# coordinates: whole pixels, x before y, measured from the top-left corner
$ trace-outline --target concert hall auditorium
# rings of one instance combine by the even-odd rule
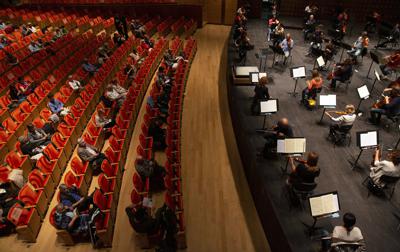
[[[400,252],[400,126],[400,3],[396,0],[18,0],[1,0],[0,8],[0,252],[179,252]]]

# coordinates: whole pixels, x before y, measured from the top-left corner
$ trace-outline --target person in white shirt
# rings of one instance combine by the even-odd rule
[[[352,245],[358,245],[357,252],[366,251],[364,239],[360,229],[357,227],[355,227],[356,222],[356,218],[354,214],[348,212],[344,214],[343,219],[343,226],[336,226],[333,230],[332,236],[331,251],[341,251],[339,246]]]
[[[122,105],[126,98],[127,92],[125,89],[117,84],[113,83],[115,84],[109,84],[107,87],[105,94],[105,96],[108,100],[117,102],[119,106],[123,106]]]
[[[100,127],[104,129],[103,130],[113,127],[115,124],[115,120],[111,119],[113,118],[108,118],[105,113],[103,109],[99,109],[96,114],[95,117],[95,123],[96,127]]]
[[[375,151],[374,159],[373,163],[373,167],[370,168],[371,172],[370,172],[369,176],[372,180],[374,184],[380,187],[384,187],[386,184],[384,180],[382,178],[383,176],[392,177],[397,178],[395,177],[400,177],[400,151],[398,150],[394,150],[388,153],[387,158],[389,160],[380,160],[381,157],[379,148],[378,147]]]
[[[36,27],[35,27],[31,24],[29,22],[28,27],[28,31],[29,29],[32,33],[36,33],[37,31]]]
[[[355,109],[354,105],[350,104],[346,105],[345,110],[344,112],[340,111],[328,111],[324,113],[334,122],[336,122],[330,126],[330,130],[329,134],[330,136],[334,135],[338,131],[349,130],[353,124],[356,119],[355,110]],[[330,114],[332,113],[338,114],[340,115],[339,117],[335,117]]]
[[[68,78],[68,83],[71,88],[75,91],[83,88],[80,81],[73,79],[73,77],[71,74]]]
[[[29,44],[28,49],[32,52],[30,53],[35,53],[41,50],[42,49],[38,44],[33,41]]]

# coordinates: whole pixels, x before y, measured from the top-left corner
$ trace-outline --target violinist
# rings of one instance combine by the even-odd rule
[[[382,64],[379,66],[384,76],[382,77],[385,79],[387,79],[387,75],[391,73],[393,71],[400,68],[400,50],[397,50],[395,53],[388,56],[383,59],[387,62],[386,64]]]
[[[381,115],[383,114],[390,117],[395,116],[400,114],[400,89],[396,88],[392,88],[390,91],[390,95],[389,96],[385,96],[383,95],[382,99],[376,103],[374,105],[371,109],[370,112],[371,118],[370,116],[369,120],[371,123],[376,125],[380,123]]]
[[[304,36],[304,40],[307,40],[309,34],[314,33],[316,26],[316,21],[314,17],[314,15],[310,15],[308,19],[305,24],[304,31],[303,29]]]
[[[318,163],[319,155],[315,152],[310,152],[309,154],[308,152],[307,160],[305,160],[297,158],[290,157],[289,159],[291,168],[291,173],[290,173],[288,181],[287,180],[288,185],[291,185],[296,186],[297,184],[306,183],[315,183],[315,178],[319,176],[320,174],[320,170],[318,167]],[[295,160],[298,164],[296,166],[294,162]]]
[[[348,54],[353,57],[357,57],[357,56],[361,55],[362,51],[367,49],[369,44],[369,42],[368,33],[364,31],[358,39],[354,42],[353,47],[352,49],[347,51]]]
[[[268,21],[268,28],[267,41],[270,41],[271,37],[271,33],[272,35],[275,31],[276,26],[277,27],[280,22],[279,21],[276,17],[277,16],[272,16]]]
[[[312,79],[307,81],[307,86],[302,92],[302,102],[305,104],[309,104],[306,102],[310,99],[316,99],[317,93],[321,92],[323,80],[321,76],[318,71],[319,70],[314,69],[312,72]]]
[[[329,138],[330,137],[334,136],[337,132],[342,132],[350,130],[356,118],[354,105],[350,104],[349,104],[345,106],[345,111],[326,111],[325,113],[331,120],[335,122],[335,123],[330,126]],[[335,117],[331,114],[341,115],[339,117]]]
[[[374,184],[380,187],[385,187],[385,181],[384,177],[400,177],[400,150],[394,150],[387,154],[387,160],[381,160],[381,152],[379,146],[375,151],[373,165],[370,169],[371,171],[369,176],[372,180]]]
[[[327,77],[332,80],[330,86],[331,89],[335,89],[336,87],[336,83],[338,80],[342,82],[349,80],[352,75],[353,69],[353,60],[351,59],[347,59],[342,63],[335,64],[332,72],[330,76]]]
[[[285,36],[285,31],[283,25],[280,23],[276,26],[273,38],[273,45],[276,46],[278,45],[284,40]]]

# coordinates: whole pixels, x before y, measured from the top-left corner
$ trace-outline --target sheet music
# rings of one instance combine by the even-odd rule
[[[319,104],[320,106],[331,107],[336,107],[336,95],[332,94],[328,94],[330,95],[320,95],[319,98]]]
[[[374,73],[378,81],[381,81],[379,73],[375,70],[374,69]]]
[[[360,134],[360,146],[361,148],[366,147],[377,146],[378,144],[378,140],[377,131],[371,131],[369,132]]]
[[[317,197],[312,197],[309,199],[311,211],[311,215],[315,217],[316,216],[320,216],[337,212],[340,210],[339,207],[338,198],[337,194],[327,194]]]
[[[367,85],[364,85],[358,88],[357,89],[360,99],[365,99],[369,97],[370,93],[368,89]]]
[[[251,73],[251,83],[258,83],[259,81],[259,74],[257,73]]]
[[[253,72],[259,72],[259,70],[257,66],[236,66],[235,69],[235,75],[238,77],[249,77],[250,73]]]
[[[293,68],[293,78],[300,78],[305,77],[306,73],[305,72],[305,67],[300,67],[296,68]]]
[[[288,139],[278,140],[277,143],[277,153],[285,153],[289,154],[296,153],[304,153],[306,150],[306,139],[304,138],[286,138]]]
[[[260,112],[263,113],[273,113],[277,112],[278,108],[277,104],[277,100],[270,100],[266,101],[261,101],[260,104]]]
[[[322,56],[321,56],[317,58],[317,62],[319,67],[321,67],[325,65],[325,62]]]
[[[262,77],[267,77],[267,73],[265,72],[260,72],[259,75],[260,80]]]

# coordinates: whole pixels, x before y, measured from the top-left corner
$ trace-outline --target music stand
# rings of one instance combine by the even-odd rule
[[[299,156],[306,152],[306,138],[297,137],[293,138],[277,139],[277,153],[279,153],[283,154],[287,156],[285,167],[280,167],[281,170],[283,174],[287,174],[287,169],[289,161],[289,157],[294,156]]]
[[[293,92],[289,92],[287,93],[293,96],[295,96],[297,95],[296,88],[297,90],[298,79],[301,78],[305,78],[306,76],[306,67],[304,66],[297,66],[299,67],[294,67],[290,68],[290,75],[295,81],[294,89]]]
[[[321,229],[316,227],[316,224],[319,219],[330,217],[333,218],[339,216],[340,206],[339,196],[337,191],[330,192],[316,195],[309,196],[308,200],[310,208],[310,213],[313,219],[313,223],[311,226],[303,222],[304,225],[308,228],[308,232],[310,236],[313,234],[316,229]]]
[[[369,149],[373,149],[377,147],[379,143],[379,131],[377,130],[372,130],[368,131],[364,131],[356,132],[357,138],[357,145],[360,149],[360,151],[355,161],[353,162],[350,160],[347,161],[352,165],[352,169],[356,168],[359,160],[363,151]]]
[[[326,95],[319,95],[318,98],[319,106],[323,107],[324,108],[320,119],[317,123],[318,124],[322,124],[322,121],[325,114],[327,108],[335,108],[336,106],[336,95],[334,94],[328,94]]]
[[[314,63],[313,67],[314,69],[317,64],[319,69],[325,66],[326,64],[326,62],[325,62],[323,57],[321,56],[320,56],[316,58],[314,62]]]
[[[370,51],[370,55],[372,60],[370,66],[366,77],[368,78],[366,79],[370,79],[369,76],[369,74],[371,70],[372,66],[374,62],[379,65],[379,58],[377,54],[376,54],[372,51]]]
[[[361,104],[362,102],[370,97],[370,93],[366,84],[365,85],[358,87],[357,90],[360,100],[356,109],[356,113],[359,114],[359,113],[363,113],[360,109]]]
[[[341,42],[340,45],[342,48],[342,50],[339,62],[343,61],[342,60],[343,54],[344,54],[344,50],[351,50],[352,48],[352,46],[344,42]]]
[[[260,115],[264,115],[263,125],[261,129],[262,130],[266,129],[265,128],[266,120],[267,116],[278,112],[279,108],[279,103],[278,99],[270,99],[268,100],[260,100]]]
[[[381,81],[379,74],[375,68],[374,72],[375,76],[375,79],[372,85],[370,93],[371,92],[372,94],[372,92],[377,81],[377,80],[380,81]]]

